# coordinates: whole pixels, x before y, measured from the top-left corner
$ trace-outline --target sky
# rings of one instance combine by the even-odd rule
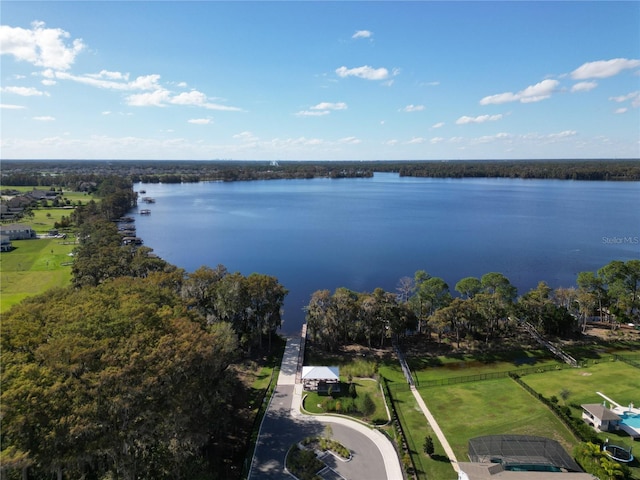
[[[3,0],[0,4],[0,159],[299,160],[402,160],[640,158],[640,2],[576,1],[559,2],[311,1],[55,1]]]

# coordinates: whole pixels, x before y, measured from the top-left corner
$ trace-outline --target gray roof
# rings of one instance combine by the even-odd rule
[[[580,406],[587,411],[600,420],[611,421],[621,420],[621,417],[616,414],[611,410],[605,407],[601,404],[584,404]]]

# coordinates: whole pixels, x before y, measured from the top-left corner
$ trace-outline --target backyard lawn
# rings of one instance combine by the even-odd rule
[[[534,397],[509,377],[500,379],[466,383],[418,390],[445,434],[459,461],[467,461],[468,443],[469,439],[479,436],[501,434],[533,435],[547,437],[557,441],[570,453],[578,442],[571,433],[555,416],[550,409]]]
[[[68,255],[76,245],[63,244],[60,239],[32,239],[11,241],[14,247],[13,251],[0,253],[0,312],[3,312],[26,297],[42,293],[53,287],[63,287],[69,285],[71,278],[71,257]]]

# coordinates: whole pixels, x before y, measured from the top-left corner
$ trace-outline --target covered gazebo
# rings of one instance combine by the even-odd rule
[[[335,366],[303,366],[301,379],[305,390],[315,390],[321,393],[326,393],[331,386],[333,391],[339,391],[340,386],[339,367]]]

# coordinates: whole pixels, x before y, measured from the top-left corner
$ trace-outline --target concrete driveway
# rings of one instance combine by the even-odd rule
[[[248,480],[279,479],[293,479],[284,469],[285,456],[290,446],[309,436],[324,436],[327,423],[331,426],[332,438],[338,441],[352,452],[352,459],[346,462],[329,455],[322,460],[339,475],[328,474],[325,478],[342,478],[348,480],[366,479],[371,480],[401,480],[403,476],[399,460],[392,444],[383,434],[351,420],[339,417],[302,415],[299,410],[303,385],[296,384],[296,372],[299,366],[300,338],[292,338],[288,340],[277,385],[261,426]]]

